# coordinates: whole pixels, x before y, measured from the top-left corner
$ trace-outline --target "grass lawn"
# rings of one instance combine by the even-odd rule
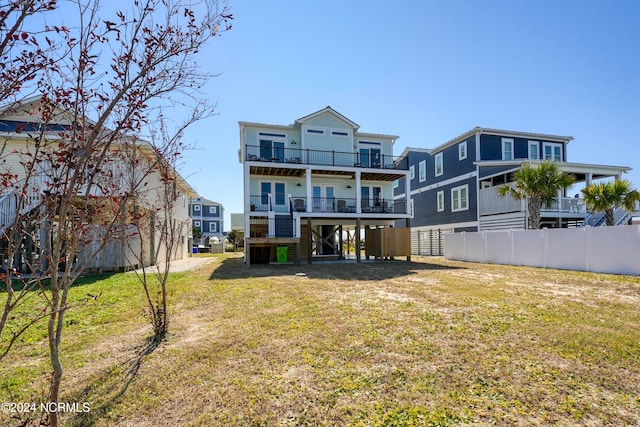
[[[640,278],[636,277],[453,262],[439,258],[413,257],[414,262],[394,261],[354,264],[246,266],[236,254],[212,256],[210,262],[198,270],[171,275],[171,333],[166,341],[150,352],[145,347],[151,331],[143,314],[144,303],[140,285],[131,274],[91,277],[72,291],[76,306],[68,313],[64,339],[62,401],[90,403],[90,412],[63,415],[64,425],[131,426],[308,426],[587,425],[640,425]],[[0,401],[37,402],[46,394],[49,369],[43,327],[34,328],[0,365]],[[10,426],[18,424],[5,413],[0,413],[0,422]]]

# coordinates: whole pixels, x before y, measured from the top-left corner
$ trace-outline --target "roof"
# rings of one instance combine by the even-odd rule
[[[493,134],[510,137],[517,137],[535,139],[557,142],[568,142],[574,139],[572,136],[565,136],[549,134],[538,133],[518,131],[507,130],[478,127],[474,127],[474,128],[432,149],[431,152],[437,152],[477,134]]]
[[[301,118],[297,119],[292,126],[305,123],[314,119],[315,118],[327,113],[331,114],[338,117],[341,120],[345,122],[351,126],[356,131],[360,126],[346,117],[329,106]]]

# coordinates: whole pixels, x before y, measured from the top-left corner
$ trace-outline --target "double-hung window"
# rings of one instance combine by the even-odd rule
[[[437,194],[437,211],[439,212],[444,211],[445,208],[444,191],[438,191]]]
[[[409,170],[410,170],[410,178],[411,180],[415,179],[415,167],[416,166],[412,165]]]
[[[424,160],[419,163],[419,181],[422,182],[426,181],[426,160]]]
[[[451,189],[451,208],[452,212],[466,210],[468,210],[468,185],[456,187]]]
[[[533,160],[538,160],[540,159],[539,148],[539,142],[537,141],[528,141],[528,159]]]
[[[458,146],[458,148],[459,160],[463,160],[467,158],[467,141],[462,141]]]
[[[443,154],[442,152],[435,155],[435,176],[439,176],[443,174]]]
[[[510,138],[502,138],[502,159],[505,160],[513,160],[514,158],[514,140]]]

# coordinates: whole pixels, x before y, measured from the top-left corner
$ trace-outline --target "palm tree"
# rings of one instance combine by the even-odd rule
[[[529,215],[529,228],[534,229],[540,228],[540,213],[543,206],[550,206],[552,202],[556,200],[558,191],[567,187],[574,182],[574,177],[558,170],[558,166],[550,161],[546,161],[537,165],[528,164],[523,164],[521,168],[515,172],[513,181],[516,187],[505,185],[499,188],[498,192],[500,196],[505,196],[509,194],[517,200],[528,199]]]
[[[620,206],[628,212],[633,212],[635,207],[635,202],[640,200],[640,192],[631,187],[631,183],[627,180],[617,180],[610,182],[603,182],[593,184],[581,190],[587,208],[592,211],[605,213],[606,226],[614,226],[614,212],[616,207]]]

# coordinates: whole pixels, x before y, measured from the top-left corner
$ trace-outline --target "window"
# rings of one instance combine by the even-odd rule
[[[562,144],[560,143],[543,142],[543,146],[544,160],[562,161]]]
[[[364,167],[368,167],[379,168],[381,165],[381,148],[360,148],[360,165]]]
[[[269,182],[265,182],[261,183],[261,204],[264,205],[268,205],[269,203],[269,196],[271,192],[271,183]]]
[[[209,232],[217,232],[217,224],[216,222],[213,222],[209,223]]]
[[[399,186],[399,180],[397,179],[395,180],[394,180],[392,184],[393,184],[393,188],[398,188]]]
[[[322,129],[318,129],[311,128],[307,129],[307,131],[308,134],[324,135],[325,133],[326,132]]]
[[[410,199],[409,204],[410,210],[410,214],[412,218],[414,215],[414,199]]]
[[[333,131],[330,133],[334,136],[339,136],[346,137],[350,136],[350,133],[346,131]]]
[[[413,165],[411,166],[410,167],[410,178],[411,180],[415,179],[415,166]]]
[[[212,214],[217,214],[217,206],[210,206],[209,209],[209,213]]]
[[[194,212],[199,212],[201,210],[201,206],[199,205],[195,205],[193,206]]]
[[[194,221],[193,223],[194,227],[200,228],[200,221]]]
[[[426,181],[426,160],[424,160],[419,163],[419,181],[422,182]]]
[[[361,187],[361,203],[362,207],[370,207],[370,191],[369,187]]]
[[[462,160],[467,158],[467,142],[465,141],[458,145],[459,160]]]
[[[537,141],[528,141],[528,159],[533,160],[538,160],[540,159],[539,150],[539,142]]]
[[[285,203],[285,184],[283,183],[275,183],[275,204],[278,205],[284,205]]]
[[[261,132],[259,134],[259,143],[260,157],[264,160],[276,160],[282,162],[284,161],[284,147],[286,139],[286,134],[267,133]]]
[[[439,212],[444,211],[445,202],[444,197],[444,191],[438,191],[437,194],[437,211]]]
[[[456,187],[451,189],[451,208],[452,212],[464,210],[468,210],[468,185]]]
[[[502,138],[502,159],[505,160],[513,160],[513,148],[514,140],[509,138]]]
[[[437,153],[435,157],[435,176],[439,176],[443,174],[443,153]]]

